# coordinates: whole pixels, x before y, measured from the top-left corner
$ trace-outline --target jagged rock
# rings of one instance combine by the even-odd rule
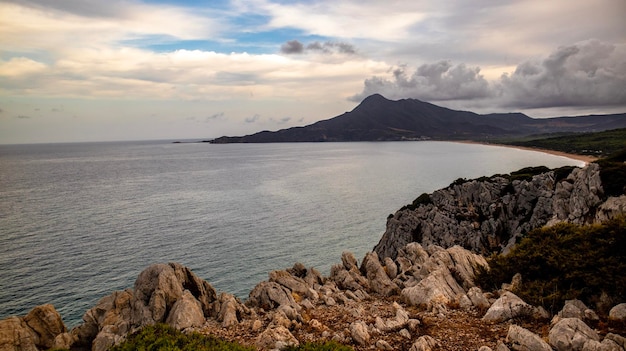
[[[38,351],[36,344],[36,339],[37,337],[34,332],[26,324],[20,317],[10,317],[0,321],[0,350],[33,351]]]
[[[262,333],[257,337],[255,344],[257,348],[264,350],[279,350],[288,346],[299,346],[299,342],[291,333],[288,329],[282,326],[275,327],[269,327]]]
[[[444,266],[432,272],[425,278],[420,281],[417,285],[402,290],[401,295],[403,301],[410,305],[419,306],[424,306],[430,309],[436,305],[446,305],[453,301],[457,295],[465,292],[452,276],[448,268]]]
[[[491,305],[488,300],[484,295],[481,289],[477,287],[473,287],[468,290],[467,295],[468,297],[471,301],[473,305],[474,306],[480,310],[487,310]]]
[[[555,172],[551,171],[533,176],[530,180],[511,180],[497,176],[482,180],[472,180],[455,183],[446,188],[438,190],[429,195],[429,200],[415,208],[405,207],[388,218],[385,232],[374,250],[382,260],[387,257],[394,259],[399,256],[399,251],[411,242],[419,242],[425,245],[433,244],[448,247],[458,245],[478,253],[506,252],[513,246],[518,238],[532,229],[561,222],[571,222],[577,224],[584,224],[593,221],[595,213],[606,218],[620,214],[626,206],[626,199],[610,199],[603,203],[603,193],[598,164],[591,163],[581,169],[575,169],[564,179],[556,181]],[[405,267],[402,261],[398,261],[403,272]]]
[[[375,344],[376,348],[380,350],[394,350],[393,348],[387,341],[383,340],[378,340]]]
[[[66,332],[56,336],[53,344],[52,348],[59,349],[70,349],[70,348],[74,342],[74,340],[71,334]]]
[[[219,303],[219,311],[217,315],[217,320],[222,322],[222,327],[226,328],[237,325],[239,322],[238,314],[240,314],[240,310],[243,308],[239,302],[237,301],[236,297],[231,294],[221,293],[216,301]]]
[[[406,339],[411,339],[411,333],[406,329],[402,329],[397,333],[401,336]]]
[[[344,290],[350,290],[355,291],[363,289],[369,289],[369,283],[366,277],[362,276],[360,272],[357,267],[352,267],[349,271],[345,269],[345,265],[335,265],[331,267],[330,279],[336,283],[338,287]]]
[[[626,324],[626,303],[622,303],[613,307],[609,312],[609,321],[611,322],[618,323],[622,323]]]
[[[354,341],[360,345],[365,345],[369,344],[370,336],[365,323],[361,321],[353,322],[350,326],[350,334]]]
[[[175,324],[197,324],[201,318],[207,317],[212,314],[213,303],[216,299],[216,293],[209,283],[199,278],[186,267],[176,263],[167,264],[153,264],[140,273],[132,290],[118,291],[101,299],[96,306],[86,312],[83,316],[83,323],[69,332],[77,347],[91,347],[93,351],[104,350],[118,342],[129,332],[143,326],[166,321],[173,310],[177,315],[171,317],[170,321]],[[174,310],[174,306],[186,293],[185,301]]]
[[[473,304],[469,297],[468,298],[467,294],[460,294],[459,296],[458,294],[455,300],[458,301],[458,304],[460,308],[464,310],[468,310],[472,308],[473,306]]]
[[[342,263],[345,270],[349,271],[354,268],[358,268],[358,263],[356,259],[352,253],[347,251],[343,251],[341,257]]]
[[[597,209],[595,217],[596,221],[605,221],[626,213],[626,195],[622,195],[618,197],[610,197],[601,205]]]
[[[577,318],[586,322],[596,322],[600,319],[595,312],[587,307],[582,301],[576,299],[574,300],[566,300],[563,308],[557,314],[553,319],[551,324],[554,325],[559,321],[564,318]]]
[[[304,281],[303,279],[294,276],[290,274],[286,271],[281,270],[279,271],[273,271],[269,273],[269,282],[275,282],[300,295],[303,296],[307,294],[309,287]]]
[[[196,300],[189,290],[185,290],[181,298],[178,299],[174,304],[166,319],[165,323],[176,329],[181,330],[192,327],[199,327],[203,325],[205,320],[203,311],[202,310],[202,306],[198,300]]]
[[[607,348],[613,348],[618,347],[616,348],[621,348],[621,350],[626,350],[626,338],[620,335],[615,334],[611,333],[608,333],[602,342],[602,344],[607,346]]]
[[[510,349],[502,341],[498,341],[496,345],[496,347],[495,351],[510,351]]]
[[[384,296],[390,296],[396,294],[399,290],[396,284],[392,282],[379,260],[378,255],[374,252],[368,252],[366,255],[361,266],[361,271],[368,280],[370,289],[375,292]]]
[[[375,327],[381,331],[384,332],[396,331],[406,327],[409,321],[409,316],[405,309],[394,301],[392,305],[395,311],[395,318],[385,321],[380,317],[376,317]]]
[[[53,347],[56,336],[63,333],[67,332],[67,330],[60,315],[50,303],[33,308],[24,318],[24,322],[34,331],[37,336],[36,344],[40,347],[47,348]]]
[[[383,261],[384,261],[384,265],[385,271],[387,275],[391,280],[395,279],[398,273],[398,268],[395,262],[389,257],[385,257]]]
[[[589,340],[599,341],[599,336],[581,320],[577,318],[564,318],[553,326],[549,333],[549,344],[558,351],[575,350],[582,350],[585,343]]]
[[[265,282],[258,283],[255,287],[249,294],[249,298],[246,303],[251,306],[263,308],[265,310],[271,310],[276,308],[281,305],[288,305],[294,307],[297,305],[290,291],[285,287],[275,282]]]
[[[493,351],[490,347],[486,346],[482,346],[477,350],[480,351]]]
[[[502,322],[513,318],[533,315],[533,307],[522,300],[513,293],[506,291],[499,297],[487,311],[481,320],[488,322]]]
[[[439,347],[439,343],[437,340],[430,336],[424,335],[426,336],[420,336],[411,347],[409,351],[435,351]]]
[[[99,300],[97,304],[83,315],[83,323],[70,331],[76,345],[81,346],[90,346],[92,343],[103,330],[110,335],[114,332],[120,336],[125,334],[131,331],[132,327],[133,309],[132,311],[133,299],[133,294],[132,290],[125,290],[123,291],[117,291]],[[112,335],[104,336],[103,333],[99,345],[104,344],[102,340],[114,340],[116,336]]]
[[[510,345],[512,350],[519,351],[552,351],[552,349],[548,343],[541,339],[541,337],[526,329],[516,325],[511,325],[509,328],[506,339],[507,343]]]

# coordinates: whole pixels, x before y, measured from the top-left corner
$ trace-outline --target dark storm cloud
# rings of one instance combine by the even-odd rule
[[[314,52],[326,54],[331,54],[335,53],[353,55],[357,52],[355,47],[351,44],[340,42],[332,42],[328,41],[323,43],[318,41],[312,42],[306,45],[297,40],[290,40],[281,46],[281,53],[286,54],[302,54],[308,52]]]
[[[580,44],[561,47],[556,50],[546,58],[540,61],[527,61],[517,66],[515,72],[510,75],[504,75],[498,85],[505,106],[533,108],[541,107],[622,105],[626,104],[626,48],[597,41],[591,41]]]
[[[480,68],[470,68],[463,64],[454,65],[448,61],[440,61],[435,63],[421,65],[411,75],[406,65],[393,68],[391,80],[379,77],[373,77],[365,80],[363,92],[352,97],[352,101],[360,101],[364,98],[375,93],[379,93],[391,99],[405,98],[410,97],[433,101],[467,99],[484,98],[490,95],[491,91],[488,83],[480,73]]]

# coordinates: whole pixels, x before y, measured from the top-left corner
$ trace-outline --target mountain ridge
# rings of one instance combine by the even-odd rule
[[[626,113],[605,115],[592,115],[559,117],[536,119],[519,112],[479,114],[469,111],[454,110],[416,99],[389,100],[378,93],[367,97],[352,110],[331,118],[319,121],[309,125],[272,131],[265,131],[243,136],[223,136],[210,141],[212,143],[257,143],[280,142],[313,142],[382,141],[421,140],[433,139],[438,140],[489,140],[495,138],[523,137],[534,134],[564,132],[582,132],[599,131],[626,127]]]

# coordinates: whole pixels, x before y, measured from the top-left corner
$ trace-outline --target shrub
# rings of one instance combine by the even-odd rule
[[[354,349],[348,346],[344,345],[338,343],[333,341],[322,343],[306,343],[301,345],[297,347],[288,347],[283,351],[354,351]]]
[[[215,351],[252,351],[254,348],[244,346],[231,342],[224,341],[213,336],[207,336],[197,333],[185,334],[178,330],[164,324],[157,324],[144,327],[136,333],[132,334],[123,342],[120,345],[112,347],[110,351],[131,351],[135,350],[150,351]]]
[[[490,269],[481,271],[477,277],[477,284],[486,289],[499,288],[502,283],[509,282],[515,273],[522,273],[523,283],[519,291],[514,291],[525,301],[534,305],[540,305],[553,312],[560,310],[567,299],[580,299],[587,303],[594,303],[603,292],[613,299],[621,301],[626,300],[626,277],[622,274],[626,269],[626,217],[621,217],[598,225],[579,226],[571,224],[563,224],[537,229],[530,232],[506,255],[495,255],[488,259]]]

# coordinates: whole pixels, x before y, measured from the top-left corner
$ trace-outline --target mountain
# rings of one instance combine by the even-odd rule
[[[472,112],[453,110],[415,99],[389,100],[377,93],[366,98],[354,109],[341,115],[306,126],[289,128],[276,131],[264,131],[246,136],[230,137],[224,136],[211,141],[213,143],[248,143],[293,142],[350,141],[387,141],[428,139],[447,140],[482,140],[507,137],[519,137],[536,134],[563,132],[591,132],[626,127],[626,113],[609,115],[598,115],[536,119],[521,113],[508,113],[478,114]]]

